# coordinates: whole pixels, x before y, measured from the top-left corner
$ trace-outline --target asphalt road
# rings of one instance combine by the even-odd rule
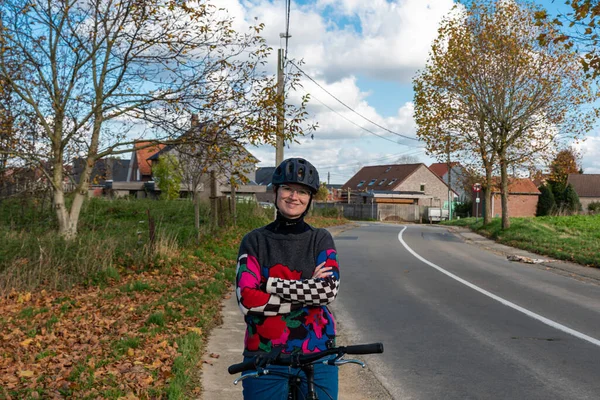
[[[538,267],[507,261],[505,257],[466,243],[459,237],[442,228],[419,225],[401,226],[372,223],[338,234],[335,239],[340,261],[342,284],[340,293],[332,307],[349,343],[383,341],[386,353],[366,357],[369,367],[394,399],[578,399],[600,399],[600,285],[583,281]]]

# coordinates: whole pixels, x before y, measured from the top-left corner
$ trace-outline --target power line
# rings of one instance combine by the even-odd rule
[[[420,150],[409,150],[411,151],[384,156],[377,158],[369,160],[369,163],[375,163],[387,161],[392,160],[401,156],[408,156],[417,154],[421,152]],[[346,170],[357,166],[361,163],[356,161],[356,163],[352,163],[341,165],[340,164],[330,165],[323,166],[319,165],[319,169],[335,168],[339,171]]]
[[[330,107],[315,96],[311,94],[310,96],[315,99],[331,111],[343,118],[347,121],[361,129],[362,129],[373,135],[374,135],[388,141],[392,142],[396,144],[401,144],[396,141],[390,139],[376,133],[356,123]],[[415,147],[424,148],[419,146],[414,146],[402,144],[403,145],[409,147]],[[308,94],[309,94],[304,88],[302,89]]]
[[[376,159],[374,160],[370,160],[369,165],[360,165],[360,163],[352,164],[348,164],[341,168],[340,168],[337,166],[319,166],[319,169],[323,170],[327,170],[330,175],[339,177],[343,177],[346,181],[356,174],[356,172],[349,173],[343,171],[348,171],[352,169],[360,167],[360,168],[365,167],[374,166],[370,163],[380,161],[385,161],[382,159],[378,160]],[[403,153],[384,157],[384,158],[397,157],[403,155],[414,155],[418,154],[418,151],[411,150],[413,151],[409,153]],[[328,170],[329,168],[333,168],[338,167],[338,168],[332,171]]]
[[[419,141],[419,139],[400,134],[380,125],[368,118],[359,113],[352,108],[347,105],[338,98],[323,87],[311,77],[292,61],[288,61],[301,72],[305,76],[311,81],[341,104],[348,109],[362,118],[373,124],[378,127],[388,132],[403,138],[416,141]]]

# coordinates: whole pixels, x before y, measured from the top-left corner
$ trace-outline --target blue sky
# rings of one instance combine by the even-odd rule
[[[319,128],[313,138],[301,138],[299,144],[290,144],[285,150],[285,157],[303,156],[316,165],[324,182],[343,184],[363,166],[397,162],[408,157],[428,165],[436,160],[426,156],[423,147],[419,142],[399,138],[388,131],[415,137],[415,125],[412,115],[412,76],[425,65],[431,42],[436,36],[439,22],[455,3],[451,0],[292,0],[288,54],[291,59],[304,59],[303,70],[318,82],[319,87],[308,80],[303,82],[304,90],[289,95],[289,102],[308,92],[313,98],[309,110],[312,121],[318,122]],[[239,22],[241,30],[256,17],[266,25],[264,36],[274,49],[284,45],[278,35],[285,30],[285,0],[219,0]],[[582,146],[584,171],[588,173],[600,173],[600,129],[590,133],[586,142]],[[272,166],[275,162],[275,150],[268,145],[250,149],[261,161],[259,166]],[[563,1],[536,0],[552,14],[567,9]],[[378,125],[373,124],[347,108],[325,92],[323,88],[361,115]],[[271,64],[275,68],[275,54]]]

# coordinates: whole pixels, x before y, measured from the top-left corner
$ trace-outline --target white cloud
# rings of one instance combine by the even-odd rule
[[[329,81],[336,80],[344,76],[362,74],[374,78],[405,82],[410,80],[416,69],[424,65],[431,43],[437,34],[438,23],[454,4],[452,0],[425,1],[421,0],[402,0],[390,2],[384,0],[362,1],[346,1],[320,1],[316,10],[314,6],[304,6],[302,11],[292,12],[291,20],[301,22],[293,26],[292,34],[299,34],[293,40],[295,57],[303,58]],[[314,17],[309,15],[321,12],[328,6],[332,7],[336,12],[331,20],[317,24],[311,22]],[[321,47],[315,52],[314,39],[317,35]],[[311,23],[304,23],[305,18]]]
[[[582,166],[585,174],[600,174],[600,135],[596,136],[589,136],[586,140],[575,145],[575,146],[581,153],[583,158],[582,161]]]

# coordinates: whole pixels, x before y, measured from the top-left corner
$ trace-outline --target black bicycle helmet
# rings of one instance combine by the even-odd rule
[[[274,171],[272,179],[272,185],[277,186],[287,183],[297,183],[308,187],[311,191],[314,194],[318,192],[320,184],[318,172],[312,164],[303,158],[290,158],[283,161]]]

